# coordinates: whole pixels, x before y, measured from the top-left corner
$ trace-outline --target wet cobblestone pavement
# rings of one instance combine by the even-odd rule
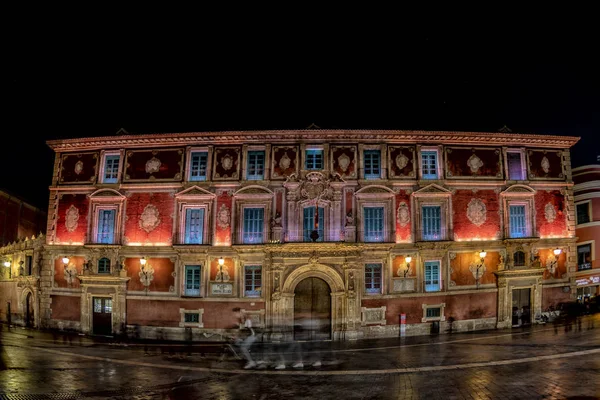
[[[284,354],[287,360],[286,370],[274,370],[280,355],[272,344],[257,344],[252,351],[254,358],[268,362],[257,366],[263,368],[243,369],[244,361],[212,344],[194,343],[191,347],[169,343],[146,343],[115,341],[78,335],[59,335],[27,329],[2,327],[0,363],[0,399],[179,399],[445,399],[600,399],[600,314],[583,318],[581,326],[568,330],[547,325],[538,325],[526,328],[434,336],[303,344],[304,369],[291,368],[298,357],[289,351]],[[318,359],[323,365],[316,367],[310,365]]]

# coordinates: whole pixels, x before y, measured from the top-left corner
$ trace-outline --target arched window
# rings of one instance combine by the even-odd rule
[[[98,262],[98,273],[110,273],[110,260],[107,258],[101,258]]]
[[[522,251],[519,251],[515,252],[513,257],[514,259],[514,266],[525,266],[525,253]]]

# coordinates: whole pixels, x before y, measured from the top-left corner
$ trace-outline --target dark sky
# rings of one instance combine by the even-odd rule
[[[572,149],[573,166],[595,163],[600,150],[600,75],[597,36],[591,29],[533,29],[516,32],[506,29],[417,29],[405,35],[392,26],[371,32],[359,25],[341,26],[322,35],[305,35],[310,26],[290,36],[269,27],[228,37],[223,30],[187,30],[171,34],[160,26],[138,30],[126,24],[111,25],[111,33],[86,31],[83,21],[74,29],[59,27],[37,32],[37,38],[14,41],[6,52],[9,71],[3,75],[4,118],[4,168],[0,169],[0,185],[46,209],[53,159],[44,141],[51,139],[112,135],[122,127],[132,134],[224,130],[303,129],[313,123],[323,128],[450,130],[495,132],[506,124],[513,132],[581,136],[582,140]]]

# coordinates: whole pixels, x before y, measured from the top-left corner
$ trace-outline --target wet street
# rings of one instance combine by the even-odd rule
[[[59,335],[20,328],[2,326],[0,354],[0,399],[299,399],[600,399],[600,314],[582,319],[580,326],[566,327],[549,324],[479,333],[450,334],[435,336],[337,342],[304,343],[300,346],[256,343],[250,351],[255,360],[264,362],[251,369],[244,369],[245,361],[235,357],[240,350],[233,346],[234,352],[209,343],[194,343],[190,346],[95,338],[79,335]],[[274,369],[284,359],[286,369]],[[293,368],[301,359],[304,368]]]

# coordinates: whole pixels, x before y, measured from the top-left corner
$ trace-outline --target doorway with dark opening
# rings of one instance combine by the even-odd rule
[[[324,280],[314,277],[301,280],[296,287],[294,293],[294,340],[306,341],[317,340],[327,340],[331,339],[331,290],[328,284]]]

